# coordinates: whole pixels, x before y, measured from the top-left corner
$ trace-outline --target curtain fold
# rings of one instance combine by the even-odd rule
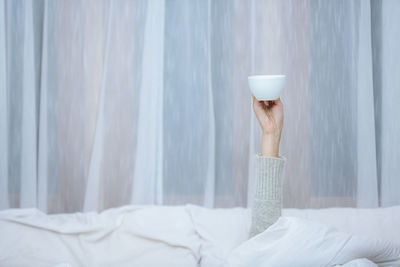
[[[8,196],[8,138],[8,105],[7,84],[6,59],[7,55],[6,44],[6,34],[0,34],[0,58],[3,60],[0,60],[0,128],[0,194],[0,209],[4,209],[9,207]],[[5,0],[0,0],[0,32],[6,33],[6,13]]]
[[[208,75],[207,73],[208,85],[208,116],[209,125],[208,130],[208,136],[209,140],[208,145],[208,160],[205,187],[204,206],[210,208],[214,207],[215,185],[216,182],[215,177],[216,172],[215,167],[215,127],[215,122],[214,99],[213,95],[212,72],[212,44],[211,40],[212,34],[212,7],[211,2],[212,1],[208,0],[207,7],[208,5],[207,14],[207,27],[208,35],[207,46]]]
[[[164,51],[163,47],[164,31],[164,1],[152,0],[148,2],[145,28],[144,33],[144,44],[142,62],[142,76],[140,90],[139,109],[138,113],[136,158],[135,158],[133,179],[132,186],[131,203],[138,204],[162,204],[163,200],[163,163],[162,159],[163,151],[162,147],[163,135],[163,69]]]
[[[361,1],[359,6],[358,31],[358,38],[357,86],[357,177],[357,207],[379,207],[377,166],[376,151],[374,104],[373,79],[372,45],[371,32],[371,6],[369,1]]]
[[[112,33],[113,9],[113,3],[112,0],[109,4],[105,46],[102,79],[100,93],[100,97],[97,114],[95,132],[92,150],[90,154],[90,161],[86,189],[83,211],[99,210],[99,206],[100,176],[101,166],[104,150],[103,152],[104,146],[103,148],[104,139],[103,137],[105,129],[104,122],[105,97],[107,88],[107,81],[109,64],[110,48],[110,43],[113,36]]]
[[[25,208],[31,207],[37,205],[37,138],[36,95],[37,91],[35,77],[34,42],[33,3],[32,1],[28,1],[24,7],[25,10],[24,19],[23,52],[23,60],[22,79],[23,83],[22,94],[22,115],[21,158],[21,183],[20,181],[21,190],[20,207]]]
[[[255,174],[254,165],[255,167],[255,160],[254,155],[256,150],[255,145],[255,131],[255,127],[257,123],[256,118],[253,112],[253,100],[251,100],[250,111],[250,131],[249,138],[248,161],[248,186],[247,205],[251,207],[252,205],[253,193],[255,189],[255,184],[256,182],[254,178]],[[256,45],[255,41],[256,19],[256,5],[255,0],[250,1],[250,21],[249,25],[250,35],[251,38],[249,47],[251,52],[251,58],[250,69],[252,74],[256,74],[255,67],[255,50],[256,52],[255,45]]]
[[[48,88],[48,37],[49,31],[48,22],[49,24],[48,15],[49,9],[47,1],[44,6],[43,18],[43,29],[41,61],[40,82],[39,116],[38,143],[38,170],[37,181],[38,185],[37,194],[38,201],[37,205],[40,210],[47,212],[48,208],[47,202],[48,202],[48,138],[48,115],[47,117],[48,107],[47,103],[48,99],[47,94]]]
[[[399,193],[400,189],[400,179],[399,175],[400,171],[400,161],[398,153],[399,149],[398,139],[400,135],[400,125],[397,117],[399,113],[400,93],[400,76],[398,75],[400,66],[400,54],[397,49],[400,45],[400,28],[397,26],[400,22],[399,11],[400,13],[400,3],[397,1],[390,0],[388,1],[380,1],[377,3],[381,5],[380,26],[380,39],[376,40],[380,43],[380,48],[377,52],[380,58],[378,68],[381,79],[377,89],[381,93],[380,112],[381,125],[380,134],[381,139],[379,143],[380,147],[380,162],[381,166],[380,173],[380,185],[381,206],[400,205]]]

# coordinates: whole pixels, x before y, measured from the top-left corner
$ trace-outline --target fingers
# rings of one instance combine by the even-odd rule
[[[262,107],[263,105],[262,106],[263,101],[258,101],[253,95],[253,106],[258,106]]]
[[[268,109],[274,106],[275,105],[274,101],[266,100],[268,101],[263,101],[265,107]]]
[[[253,95],[253,105],[259,106],[263,107],[267,109],[271,108],[276,105],[282,105],[280,98],[279,98],[275,100],[271,100],[261,101],[257,100]]]
[[[282,103],[279,97],[278,99],[274,100],[268,101],[268,105],[271,107],[273,107],[275,105],[282,105]]]

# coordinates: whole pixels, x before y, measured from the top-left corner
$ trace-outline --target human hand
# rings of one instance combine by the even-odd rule
[[[283,105],[280,99],[275,100],[271,101],[258,101],[253,95],[253,108],[255,113],[263,132],[262,137],[262,156],[277,157],[279,156],[279,146],[281,134],[283,126],[283,120],[284,116],[283,109]]]

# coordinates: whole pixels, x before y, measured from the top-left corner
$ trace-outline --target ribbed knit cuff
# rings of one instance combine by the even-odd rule
[[[284,166],[286,158],[282,157],[277,158],[269,157],[265,157],[260,155],[256,155],[256,179],[257,183],[255,195],[255,198],[259,199],[270,200],[276,200],[282,198],[282,179]]]

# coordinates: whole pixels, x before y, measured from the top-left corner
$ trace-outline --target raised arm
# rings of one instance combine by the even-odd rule
[[[283,105],[280,99],[273,101],[257,101],[253,96],[253,107],[257,118],[262,129],[262,145],[261,154],[256,155],[256,190],[254,196],[252,210],[252,223],[250,237],[264,231],[280,217],[282,205],[282,178],[285,159],[279,156],[279,147],[283,123]]]

